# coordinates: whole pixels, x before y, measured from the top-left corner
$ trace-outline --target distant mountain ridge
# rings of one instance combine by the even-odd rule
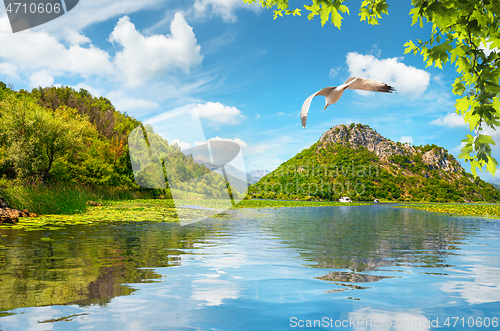
[[[246,173],[236,168],[229,164],[224,166],[227,174],[232,176],[243,181],[247,181],[249,185],[258,182],[261,178],[270,173],[270,171],[266,170],[254,170]],[[209,162],[204,162],[200,160],[196,160],[195,163],[205,165],[208,169],[213,170],[219,168],[219,167]]]
[[[396,201],[452,201],[456,202],[485,201],[496,202],[500,200],[500,193],[490,184],[467,173],[456,159],[443,148],[435,145],[415,146],[405,143],[394,142],[384,137],[366,125],[352,123],[350,126],[338,125],[325,132],[317,142],[281,165],[275,170],[250,187],[249,192],[252,197],[263,198],[335,200],[346,194],[355,200],[366,201],[377,199]]]
[[[253,184],[259,181],[261,178],[270,173],[270,171],[266,170],[254,170],[250,172],[247,172],[247,178],[249,183],[252,184]]]

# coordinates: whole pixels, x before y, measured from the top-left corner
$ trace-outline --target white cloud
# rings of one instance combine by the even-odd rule
[[[82,89],[86,90],[91,93],[94,97],[97,97],[102,96],[102,93],[98,90],[84,83],[80,83],[73,87],[76,91],[80,91],[80,89]]]
[[[196,0],[194,4],[195,12],[197,16],[221,16],[225,22],[236,22],[237,18],[234,12],[237,9],[249,9],[255,12],[259,12],[262,8],[259,2],[249,5],[240,0]]]
[[[399,142],[404,143],[414,144],[413,143],[413,137],[411,136],[402,136],[399,140]]]
[[[241,111],[234,107],[225,106],[219,102],[213,103],[214,102],[209,102],[205,104],[197,104],[195,108],[190,112],[193,114],[197,114],[201,118],[205,118],[213,122],[220,124],[239,124],[244,117],[241,113]]]
[[[47,72],[45,71],[40,71],[35,73],[30,77],[29,82],[30,87],[34,88],[51,86],[54,84],[54,77]]]
[[[395,87],[398,93],[414,98],[420,96],[428,87],[430,79],[430,74],[423,70],[412,67],[399,62],[403,58],[389,58],[381,60],[372,55],[364,55],[353,52],[347,54],[346,61],[350,75],[359,77],[375,79]]]
[[[454,155],[458,155],[460,154],[462,149],[466,144],[465,142],[461,142],[460,145],[454,147],[450,150]]]
[[[371,54],[377,57],[380,57],[382,53],[382,52],[381,48],[380,50],[377,44],[374,44],[372,47],[371,51],[370,49],[370,54]]]
[[[492,43],[493,42],[489,42],[485,44],[481,43],[481,46],[478,48],[482,49],[486,56],[488,56],[493,52],[498,53],[499,51],[499,49],[497,48],[490,48],[490,46]]]
[[[127,85],[132,86],[142,85],[147,80],[176,69],[182,69],[185,73],[189,73],[191,67],[196,66],[201,64],[203,57],[200,53],[201,48],[198,44],[193,30],[187,23],[181,13],[176,13],[170,27],[171,34],[167,36],[161,35],[155,35],[148,37],[141,34],[130,21],[128,16],[121,18],[110,36],[110,42],[116,42],[123,46],[123,50],[115,55],[115,63],[117,67],[125,76]]]
[[[203,59],[194,33],[181,14],[177,13],[171,23],[171,34],[146,36],[137,31],[127,16],[120,19],[111,34],[109,41],[114,42],[123,47],[113,58],[105,51],[91,44],[90,39],[73,29],[62,28],[61,33],[66,41],[70,42],[71,46],[66,46],[54,37],[46,32],[31,32],[16,34],[8,33],[0,35],[0,44],[9,46],[0,48],[0,74],[17,77],[18,73],[32,75],[34,71],[44,71],[53,76],[59,76],[76,74],[86,78],[94,75],[104,77],[112,81],[118,80],[128,87],[135,87],[143,84],[149,79],[161,77],[170,72],[181,70],[188,74],[192,67],[199,65]],[[0,31],[9,27],[8,16],[4,15],[0,17]],[[79,44],[90,44],[84,47]]]
[[[460,263],[468,267],[458,270],[454,268],[450,268],[449,272],[455,274],[450,280],[445,282],[436,284],[443,292],[450,293],[455,296],[460,296],[471,305],[475,305],[485,303],[500,302],[500,268],[497,267],[499,259],[495,256],[482,256],[475,251],[466,249],[462,251],[462,255],[460,258]]]
[[[194,147],[189,143],[185,142],[178,140],[180,139],[176,139],[171,142],[172,144],[176,144],[182,149],[180,150],[188,149],[192,147]]]
[[[493,145],[491,146],[492,150],[496,150],[500,149],[500,130],[495,130],[488,126],[485,126],[481,132],[480,134],[492,136],[490,137],[495,141],[496,145]]]
[[[5,75],[14,78],[19,78],[18,74],[17,73],[17,68],[15,65],[8,63],[0,63],[0,75]]]
[[[133,98],[131,97],[125,96],[123,92],[115,92],[108,93],[107,98],[111,100],[113,104],[118,110],[123,111],[129,111],[133,110],[137,114],[141,110],[148,110],[156,108],[160,106],[158,103],[146,100]]]
[[[443,117],[439,118],[436,119],[430,122],[430,124],[441,126],[446,126],[451,128],[460,127],[464,126],[464,127],[468,126],[465,122],[462,116],[459,115],[454,112],[450,113],[449,113]]]
[[[330,77],[334,77],[337,76],[338,72],[336,69],[332,68],[331,70],[330,68],[330,74],[329,72]]]
[[[63,31],[64,31],[65,36],[63,37],[72,45],[80,45],[84,44],[91,43],[91,40],[80,32],[71,28],[67,27],[65,27]]]
[[[8,45],[8,47],[0,47],[0,59],[12,66],[16,67],[20,70],[29,71],[44,70],[51,73],[55,72],[62,73],[75,73],[83,76],[111,74],[114,70],[113,66],[109,59],[110,57],[108,53],[92,45],[86,48],[77,45],[73,45],[68,48],[63,45],[54,37],[45,32],[38,32],[36,33],[20,33],[16,34],[8,33],[4,33],[0,34],[0,45]],[[0,31],[10,28],[8,17],[5,15],[0,17]]]

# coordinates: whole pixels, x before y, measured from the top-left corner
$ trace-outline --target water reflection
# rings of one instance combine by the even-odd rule
[[[383,206],[369,206],[365,207],[336,209],[331,207],[319,208],[292,208],[273,211],[272,215],[280,222],[269,221],[268,226],[289,245],[298,249],[306,260],[315,262],[317,268],[336,268],[363,271],[375,270],[388,266],[400,266],[447,267],[446,260],[449,255],[457,254],[457,248],[467,236],[477,233],[479,226],[476,222],[467,223],[454,220],[447,216],[414,210],[390,208]]]
[[[500,233],[497,221],[484,221],[381,206],[357,207],[294,208],[254,211],[247,210],[183,227],[173,224],[149,223],[132,224],[122,223],[67,227],[57,231],[38,231],[28,232],[0,228],[6,236],[0,237],[0,271],[1,309],[14,315],[0,318],[0,328],[16,330],[79,329],[93,328],[107,330],[281,330],[290,328],[290,318],[348,320],[393,321],[393,326],[360,326],[344,328],[354,330],[431,330],[425,322],[433,319],[437,314],[453,316],[460,312],[463,316],[490,315],[497,312],[500,299]],[[410,328],[396,321],[408,321],[418,323]]]
[[[188,250],[196,249],[196,245],[203,242],[205,234],[215,228],[202,226],[191,229],[172,224],[111,224],[86,226],[80,225],[72,226],[56,231],[27,231],[12,229],[0,229],[2,236],[1,245],[6,248],[0,249],[0,310],[8,310],[20,307],[28,307],[67,304],[88,305],[92,304],[105,305],[114,297],[128,295],[134,292],[134,288],[125,284],[158,281],[163,277],[152,268],[161,267],[180,266],[181,255],[191,254]]]
[[[455,294],[470,304],[477,304],[495,302],[500,302],[500,250],[498,246],[494,246],[495,241],[498,241],[498,237],[491,240],[491,238],[483,238],[480,244],[470,245],[466,248],[469,254],[456,257],[456,261],[457,266],[448,269],[452,276],[448,277],[448,281],[437,284],[443,292]],[[484,251],[488,246],[492,247],[489,254],[485,256]]]

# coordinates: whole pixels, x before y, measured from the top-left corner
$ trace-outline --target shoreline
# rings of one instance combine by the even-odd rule
[[[199,208],[191,208],[193,215],[207,208],[224,210],[216,207],[222,202],[216,200],[197,204],[193,200],[180,201],[176,204],[171,199],[135,199],[133,200],[104,200],[102,206],[90,206],[86,212],[76,214],[60,215],[46,214],[31,218],[20,218],[17,224],[5,224],[0,228],[17,228],[29,230],[46,229],[56,229],[67,225],[86,224],[92,224],[108,222],[125,222],[129,223],[144,222],[155,222],[176,223],[180,221],[175,207],[182,207],[188,205],[195,205]],[[421,210],[456,216],[468,216],[492,218],[500,219],[500,204],[489,204],[473,203],[469,204],[437,203],[417,203],[413,204],[400,204],[392,208],[405,208]],[[372,203],[344,203],[332,201],[294,201],[272,200],[242,200],[238,205],[228,210],[247,209],[268,209],[310,207],[339,206],[348,207],[379,205]],[[380,203],[384,205],[389,203]]]

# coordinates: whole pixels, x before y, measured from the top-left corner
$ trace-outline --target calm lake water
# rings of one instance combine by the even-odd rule
[[[0,227],[0,330],[278,330],[311,329],[342,330],[428,330],[435,329],[494,330],[500,328],[500,220],[452,216],[380,205],[355,207],[325,207],[230,211],[220,217],[182,227],[176,224],[158,223],[116,223],[68,226],[58,230],[27,231]]]

